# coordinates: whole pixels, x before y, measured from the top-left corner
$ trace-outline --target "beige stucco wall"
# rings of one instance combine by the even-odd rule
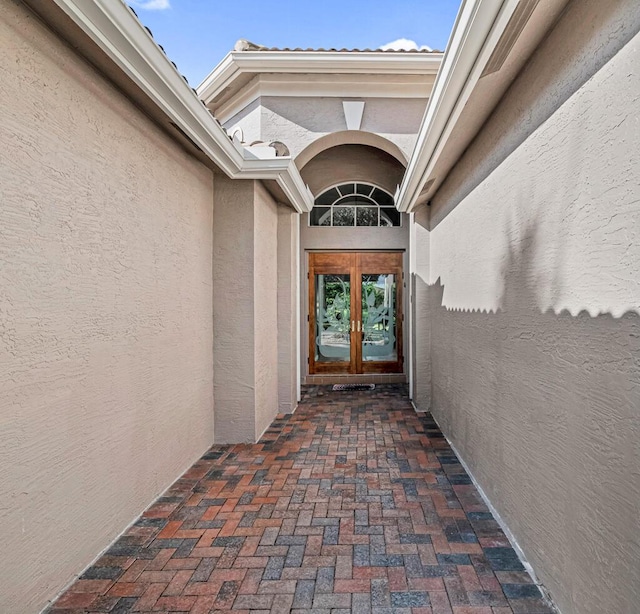
[[[218,444],[242,441],[255,442],[255,408],[254,319],[254,203],[255,187],[253,181],[232,180],[222,176],[216,176],[213,234],[213,326],[214,370],[213,379],[216,410],[215,417],[215,439]]]
[[[430,309],[429,286],[430,258],[430,234],[428,230],[429,209],[424,205],[414,214],[414,224],[411,229],[412,235],[411,247],[414,266],[411,277],[413,299],[411,303],[412,315],[413,338],[409,340],[413,347],[413,356],[412,399],[416,407],[421,411],[429,411],[431,404],[431,336],[432,314]]]
[[[322,136],[347,129],[341,97],[329,97],[263,96],[251,103],[234,117],[224,123],[225,128],[230,129],[240,125],[244,134],[245,142],[250,143],[257,140],[268,142],[276,140],[284,142],[294,158],[311,143]],[[397,145],[407,157],[411,154],[426,106],[427,98],[372,98],[365,97],[358,99],[366,102],[360,130],[378,134]]]
[[[309,161],[300,171],[303,180],[314,195],[318,196],[327,189],[333,186],[352,181],[361,181],[371,183],[384,189],[393,195],[402,180],[404,168],[400,162],[386,152],[374,147],[357,144],[343,144],[324,150]]]
[[[402,214],[402,225],[394,227],[326,227],[309,226],[309,214],[302,214],[300,220],[300,244],[302,252],[313,250],[332,250],[339,251],[360,250],[377,250],[382,251],[407,250],[409,246],[409,221],[407,215]],[[302,271],[305,276],[307,271]]]
[[[205,451],[213,440],[211,286],[212,174],[175,144],[16,2],[0,1],[0,109],[0,385],[0,611],[15,614],[37,612],[95,558],[157,496]]]
[[[431,309],[432,411],[498,511],[563,614],[636,613],[640,599],[640,347],[640,206],[637,195],[640,182],[640,17],[636,1],[575,0],[539,50],[434,199],[431,213],[430,258]]]
[[[278,412],[289,413],[296,409],[298,398],[298,384],[299,374],[297,364],[298,339],[297,335],[298,325],[298,288],[299,228],[300,216],[287,205],[278,205],[277,257],[278,261],[278,305],[277,312],[278,334]]]
[[[278,294],[277,247],[278,213],[276,204],[261,183],[249,180],[232,180],[225,177],[216,177],[213,235],[213,318],[215,433],[216,443],[254,442],[268,426],[277,412],[278,403]]]
[[[255,383],[255,441],[259,438],[273,420],[278,410],[278,252],[277,248],[278,228],[278,206],[260,182],[255,182],[254,229],[254,289]]]

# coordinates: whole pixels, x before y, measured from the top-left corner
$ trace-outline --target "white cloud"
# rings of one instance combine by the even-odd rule
[[[380,49],[385,50],[403,50],[408,51],[412,50],[429,51],[433,51],[430,47],[425,45],[419,46],[415,41],[405,38],[401,38],[381,46]]]
[[[170,8],[170,0],[130,0],[130,4],[135,8],[138,8],[144,10],[165,10]]]

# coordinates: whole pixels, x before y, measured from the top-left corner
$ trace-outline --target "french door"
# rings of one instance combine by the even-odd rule
[[[402,252],[345,252],[341,253],[309,253],[309,374],[332,373],[356,374],[361,373],[401,373],[403,369],[402,344]]]

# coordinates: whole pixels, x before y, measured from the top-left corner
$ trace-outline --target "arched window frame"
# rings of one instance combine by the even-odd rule
[[[402,225],[402,217],[395,207],[394,198],[389,192],[379,186],[366,182],[354,181],[336,184],[326,189],[315,199],[314,209],[309,216],[309,225],[315,227],[397,227]],[[346,209],[353,209],[353,223],[344,223],[350,216],[345,216],[338,222],[335,213]],[[372,225],[371,212],[372,207],[376,209],[377,223]],[[358,209],[368,210],[368,215],[360,214]]]

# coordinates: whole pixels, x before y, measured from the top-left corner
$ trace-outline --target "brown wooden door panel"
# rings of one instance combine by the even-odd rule
[[[363,356],[364,348],[365,325],[362,321],[360,339],[358,343],[359,361],[357,368],[359,373],[401,373],[403,369],[402,341],[403,337],[403,313],[402,309],[403,291],[402,261],[404,255],[400,252],[365,252],[358,254],[356,265],[357,269],[360,312],[359,313],[362,320],[364,308],[361,297],[363,279],[372,276],[394,275],[395,290],[394,321],[392,327],[395,338],[395,348],[396,356],[394,360],[389,360],[382,357],[378,360],[365,360]]]
[[[361,270],[369,269],[370,270],[378,270],[382,271],[387,270],[392,270],[396,268],[402,269],[402,262],[403,254],[400,252],[363,252],[357,254],[357,263]]]
[[[356,347],[355,326],[351,327],[352,317],[355,309],[353,293],[353,279],[356,257],[356,253],[310,253],[309,258],[309,370],[310,374],[333,373],[355,373],[357,359],[356,354]],[[341,278],[348,276],[349,280],[349,316],[348,323],[343,319],[334,327],[336,332],[327,331],[327,336],[334,336],[333,342],[323,345],[317,342],[323,333],[318,325],[316,297],[320,303],[324,301],[316,296],[316,286],[319,281],[317,276]],[[345,348],[345,343],[348,338],[349,347]],[[319,349],[324,347],[324,355]],[[340,285],[334,282],[332,286]]]
[[[309,253],[309,264],[315,268],[320,269],[325,267],[346,270],[354,265],[357,254],[352,252],[346,252],[338,253],[333,252],[329,253]]]

